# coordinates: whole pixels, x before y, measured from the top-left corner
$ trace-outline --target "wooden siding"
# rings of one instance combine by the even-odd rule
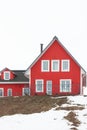
[[[46,51],[38,60],[31,68],[31,95],[40,94],[38,95],[42,94],[46,94],[46,81],[48,80],[52,80],[52,85],[53,83],[52,90],[52,94],[55,95],[55,94],[62,95],[66,95],[67,93],[63,92],[62,94],[60,91],[60,80],[63,79],[71,79],[72,83],[72,88],[70,93],[68,93],[69,94],[75,95],[76,94],[80,94],[80,74],[81,69],[80,67],[66,51],[60,44],[59,45],[57,40],[54,41],[54,42]],[[37,79],[43,79],[44,81],[44,92],[42,93],[36,93],[35,90],[35,80]],[[44,60],[49,60],[50,62],[50,71],[48,72],[41,72],[41,61]],[[60,60],[60,67],[59,72],[52,72],[51,69],[51,60]],[[70,60],[70,71],[68,72],[62,72],[61,69],[61,61],[64,60]]]

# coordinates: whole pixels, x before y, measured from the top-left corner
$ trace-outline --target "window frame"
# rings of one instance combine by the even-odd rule
[[[59,72],[60,68],[59,70],[60,66],[60,60],[51,60],[51,71],[54,72]],[[54,70],[53,67],[53,62],[57,62],[58,64],[58,69]]]
[[[29,91],[28,95],[27,93],[28,96],[30,92],[30,90],[29,87],[25,87],[23,88],[22,89],[22,96],[25,96],[26,95],[25,91],[25,89],[28,89]]]
[[[36,80],[35,80],[36,92],[43,92],[44,90],[43,86],[44,88],[44,80],[42,79],[38,79]],[[42,91],[39,91],[37,87],[38,87],[37,84],[38,81],[41,81],[42,83]]]
[[[71,92],[72,82],[72,80],[70,79],[61,79],[60,82],[60,92]],[[70,87],[69,85],[69,91],[67,91],[67,87],[68,86],[63,86],[65,87],[63,91],[62,87],[62,83],[64,80],[65,84],[66,85],[66,82],[69,81],[70,83],[69,82]]]
[[[69,72],[70,70],[70,60],[64,59],[66,60],[62,60],[61,69],[62,67],[62,72]],[[68,66],[67,69],[64,69],[63,63],[67,61],[68,62]]]
[[[9,71],[5,71],[4,74],[4,80],[10,80],[10,72]],[[9,77],[7,79],[6,76],[7,72],[9,75]]]
[[[41,63],[41,71],[44,72],[49,72],[50,68],[49,64],[50,66],[50,61],[48,60],[42,60]],[[48,69],[46,70],[44,70],[43,62],[44,64],[44,62],[48,62]]]
[[[0,97],[2,97],[4,96],[4,88],[0,88],[1,91],[2,89],[2,96],[0,94]]]
[[[7,96],[12,96],[12,88],[8,88],[7,92]],[[11,95],[9,95],[9,90],[11,90]]]

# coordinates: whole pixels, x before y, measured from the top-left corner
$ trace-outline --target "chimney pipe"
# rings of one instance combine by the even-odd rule
[[[43,50],[43,44],[40,44],[40,51],[42,54]]]

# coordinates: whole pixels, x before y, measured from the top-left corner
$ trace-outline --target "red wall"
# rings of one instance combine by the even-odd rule
[[[3,88],[4,89],[4,96],[7,96],[7,91],[10,88],[12,89],[12,96],[22,96],[22,88],[24,88],[26,86],[26,84],[0,84],[0,88]],[[28,84],[27,85],[28,85]]]
[[[72,91],[73,92],[67,94],[71,94],[72,93],[72,95],[79,94],[80,92],[80,68],[72,58],[65,50],[59,43],[58,45],[58,41],[55,41],[49,48],[35,64],[31,69],[31,95],[34,95],[36,93],[35,90],[35,80],[38,79],[43,79],[44,81],[44,93],[40,93],[43,94],[47,93],[46,92],[46,81],[48,80],[52,80],[53,88],[53,92],[54,96],[56,94],[61,95],[63,94],[64,95],[68,93],[60,93],[59,89],[60,79],[72,79]],[[51,72],[51,69],[50,72],[41,72],[41,60],[50,60],[50,69],[51,67],[51,60],[54,60],[52,59],[57,60],[55,59],[60,60],[60,71],[58,72]],[[70,72],[62,72],[61,69],[61,60],[65,60],[63,59],[69,59],[70,61]],[[38,94],[40,94],[39,92]]]

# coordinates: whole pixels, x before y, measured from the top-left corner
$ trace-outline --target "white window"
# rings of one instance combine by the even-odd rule
[[[30,88],[27,87],[23,88],[22,93],[23,97],[25,95],[29,95],[29,89]]]
[[[59,60],[52,60],[51,65],[52,68],[50,69],[54,72],[58,72],[59,70]]]
[[[43,80],[36,80],[35,85],[36,83],[36,92],[43,92],[43,87],[44,83],[43,85]]]
[[[69,72],[70,70],[70,60],[62,60],[62,71],[65,72]]]
[[[60,92],[71,92],[71,79],[64,79],[66,80],[62,79],[64,80],[60,80]]]
[[[4,96],[4,89],[2,88],[0,88],[0,97]]]
[[[49,72],[49,60],[42,60],[41,65],[41,71],[44,72]]]
[[[5,71],[4,74],[4,80],[9,80],[10,78],[10,72],[9,71]]]
[[[12,96],[12,89],[10,87],[7,91],[7,96]]]

